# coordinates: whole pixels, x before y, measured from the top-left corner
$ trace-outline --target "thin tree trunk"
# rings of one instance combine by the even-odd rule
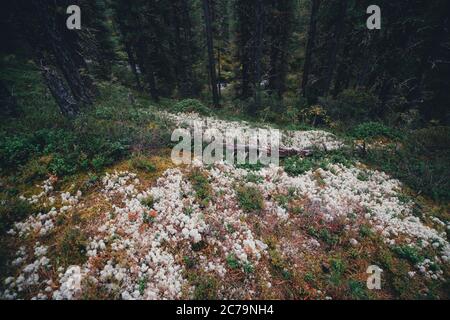
[[[315,43],[316,31],[317,21],[317,17],[320,5],[320,0],[312,0],[311,2],[310,25],[309,23],[308,39],[306,49],[305,60],[304,64],[302,82],[301,91],[304,97],[306,95],[306,90],[308,83],[310,70],[311,68],[312,53],[314,49]]]
[[[127,43],[126,42],[125,47],[128,57],[129,63],[132,69],[132,71],[135,77],[137,87],[139,91],[142,91],[142,87],[137,69],[136,60],[135,62],[134,54],[131,47],[129,43]]]
[[[145,43],[141,40],[137,43],[136,52],[139,65],[147,83],[149,87],[151,97],[156,101],[160,100],[159,99],[159,94],[158,90],[156,86],[156,81],[154,73],[153,68],[150,62],[148,62],[147,51],[145,47]]]
[[[347,0],[340,0],[339,7],[338,18],[335,29],[334,37],[330,51],[329,64],[327,69],[327,73],[325,78],[324,95],[327,95],[331,87],[337,60],[337,55],[339,50],[340,42],[344,28],[344,25],[347,8]]]
[[[218,91],[219,99],[221,99],[221,52],[220,48],[217,48],[218,62]]]
[[[255,106],[251,109],[251,113],[255,113],[261,106],[261,79],[262,69],[261,62],[262,58],[263,32],[263,0],[257,0],[256,6],[255,11],[256,9],[256,16],[255,14],[256,19],[255,48],[255,74],[254,78],[255,94]]]
[[[211,15],[209,0],[203,0],[203,7],[205,23],[205,29],[206,33],[208,54],[209,70],[210,83],[213,99],[213,103],[215,107],[219,107],[219,99],[216,74],[214,57],[213,46],[212,28]]]

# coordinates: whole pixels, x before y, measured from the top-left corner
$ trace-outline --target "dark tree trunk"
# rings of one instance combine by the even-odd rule
[[[35,59],[39,65],[44,64],[45,66],[42,70],[46,83],[54,96],[63,114],[68,115],[72,115],[79,111],[80,105],[91,105],[97,92],[92,80],[87,73],[87,66],[85,61],[81,54],[81,41],[79,36],[76,32],[67,29],[65,24],[66,14],[58,11],[57,3],[40,0],[33,0],[31,1],[18,1],[16,9],[21,23],[21,28],[24,37],[29,43],[34,50]]]
[[[311,68],[312,53],[314,49],[316,35],[317,17],[320,5],[320,0],[311,0],[311,8],[309,28],[308,35],[308,39],[306,49],[305,60],[304,64],[302,82],[301,91],[304,96],[306,96],[306,90],[308,83],[309,79],[309,75]]]
[[[60,109],[61,113],[65,116],[69,117],[73,117],[79,113],[79,107],[69,88],[67,86],[63,78],[60,76],[56,70],[51,68],[50,66],[42,65],[41,70],[46,84],[57,103]]]
[[[125,43],[125,48],[128,58],[130,66],[135,77],[137,88],[140,91],[142,91],[142,87],[141,83],[137,69],[136,61],[134,55],[134,53],[130,44],[129,43]]]
[[[255,10],[255,16],[256,20],[255,29],[255,41],[254,39],[255,47],[254,68],[255,72],[254,77],[255,97],[255,101],[254,106],[250,109],[250,113],[255,114],[257,110],[261,107],[261,92],[262,70],[262,64],[263,42],[263,29],[264,25],[263,16],[263,0],[257,0]]]
[[[218,68],[217,66],[218,74],[218,91],[219,99],[221,99],[221,49],[219,48],[217,48],[217,54]]]
[[[214,57],[213,46],[212,25],[211,18],[211,14],[209,0],[203,0],[203,7],[205,23],[205,27],[207,42],[208,55],[209,73],[210,83],[213,99],[213,103],[215,107],[219,107],[219,100],[216,74]]]
[[[254,12],[253,5],[250,1],[237,1],[235,9],[238,27],[237,37],[238,57],[240,70],[238,72],[240,76],[240,99],[246,100],[252,96],[252,90],[251,86],[253,74],[252,53],[251,43],[253,30],[251,27],[254,24],[253,19]]]
[[[156,81],[154,73],[152,66],[150,62],[148,62],[148,57],[146,57],[146,51],[145,44],[139,41],[136,51],[139,66],[140,66],[141,70],[144,75],[145,79],[148,84],[150,92],[150,95],[154,101],[159,101],[159,94],[158,90],[156,86]]]
[[[42,45],[46,45],[45,49],[50,49],[57,66],[62,72],[70,88],[75,99],[83,104],[88,105],[92,104],[96,91],[92,81],[87,74],[87,66],[84,59],[81,55],[81,49],[78,36],[76,32],[68,30],[65,26],[65,15],[61,16],[57,13],[57,7],[53,8],[51,4],[41,0],[34,0],[32,3],[38,18],[42,21],[45,34]]]
[[[332,45],[329,52],[330,53],[328,66],[325,78],[324,91],[324,95],[327,95],[331,87],[337,60],[337,57],[340,45],[340,41],[343,33],[344,27],[345,18],[347,9],[347,0],[339,0],[339,6],[336,23],[335,30],[333,37]]]
[[[189,14],[189,5],[186,0],[181,0],[177,1],[172,1],[171,24],[172,23],[174,31],[174,44],[176,58],[175,67],[177,86],[181,97],[185,98],[194,96],[192,68],[191,66],[194,60],[192,45],[193,47],[191,29],[191,18]]]
[[[269,78],[268,76],[270,93],[276,93],[280,98],[286,90],[286,78],[288,70],[288,57],[287,53],[292,29],[292,20],[293,14],[292,9],[292,0],[271,0],[271,6],[272,12],[269,16],[270,22],[266,32],[270,35],[270,59]]]

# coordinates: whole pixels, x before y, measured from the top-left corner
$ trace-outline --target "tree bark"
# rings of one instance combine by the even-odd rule
[[[286,90],[286,78],[288,71],[288,55],[287,53],[292,31],[292,20],[293,14],[292,9],[292,0],[271,0],[271,7],[272,13],[268,16],[271,17],[267,32],[270,37],[270,62],[269,75],[268,79],[269,83],[270,94],[276,93],[280,99]]]
[[[257,110],[261,108],[261,84],[262,76],[261,78],[262,70],[262,62],[263,30],[264,25],[263,8],[263,0],[257,0],[255,10],[255,41],[254,39],[255,46],[254,53],[255,51],[254,63],[255,67],[254,68],[255,72],[254,76],[255,98],[255,102],[250,111],[251,114],[255,114]]]
[[[91,105],[97,92],[93,82],[87,73],[87,65],[81,53],[81,39],[78,33],[67,29],[65,24],[66,14],[58,10],[59,6],[55,1],[34,0],[28,1],[22,1],[15,2],[15,9],[20,25],[22,35],[33,49],[34,58],[38,65],[44,64],[42,71],[45,81],[59,106],[63,114],[72,116],[79,111],[82,105]]]
[[[311,8],[309,28],[308,35],[308,39],[306,49],[305,60],[304,64],[302,82],[301,91],[304,97],[306,96],[306,90],[308,83],[310,70],[311,68],[312,53],[314,49],[315,44],[317,21],[317,17],[320,5],[320,0],[311,0]]]
[[[215,66],[213,47],[212,26],[211,17],[211,13],[209,0],[203,0],[203,7],[205,23],[205,27],[207,43],[208,55],[209,74],[211,91],[212,91],[213,101],[214,106],[217,107],[219,106],[219,98],[217,84],[217,80]]]
[[[329,57],[329,62],[325,79],[324,91],[324,95],[327,95],[331,87],[332,82],[336,65],[338,50],[339,52],[340,41],[343,33],[344,27],[345,18],[347,9],[347,0],[339,0],[339,7],[334,35]]]
[[[58,74],[56,70],[49,67],[51,66],[41,65],[41,70],[46,84],[57,103],[60,109],[61,113],[65,116],[69,117],[73,117],[77,115],[79,111],[79,107],[69,88],[67,86],[62,77]]]
[[[140,91],[142,91],[142,87],[138,72],[137,71],[137,67],[134,55],[134,53],[131,46],[127,41],[125,44],[125,48],[132,71],[135,77],[137,88]]]
[[[141,42],[140,43],[137,48],[137,52],[136,52],[138,60],[139,65],[144,75],[145,79],[148,84],[150,92],[150,95],[154,101],[159,101],[159,94],[158,90],[156,86],[156,81],[154,73],[152,66],[150,62],[146,61],[146,54],[144,54],[148,51],[144,48],[145,44]]]

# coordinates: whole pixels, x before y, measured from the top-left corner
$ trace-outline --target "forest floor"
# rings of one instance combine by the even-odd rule
[[[61,116],[33,63],[9,57],[3,59],[2,80],[14,87],[22,115],[14,120],[0,118],[0,296],[4,299],[300,299],[449,299],[450,220],[448,200],[448,138],[445,130],[418,131],[410,140],[433,146],[424,153],[416,152],[417,144],[408,147],[407,140],[391,141],[385,137],[364,146],[369,150],[381,151],[357,157],[361,144],[349,135],[308,128],[299,123],[284,127],[282,145],[291,148],[313,150],[310,156],[284,158],[279,166],[215,164],[203,165],[197,161],[190,165],[175,166],[171,159],[170,134],[175,127],[190,127],[193,121],[202,121],[204,126],[223,130],[275,125],[255,122],[242,116],[243,112],[237,106],[214,113],[197,101],[162,101],[158,104],[134,92],[123,83],[97,83],[100,94],[94,106],[71,122]],[[366,284],[369,265],[381,268],[381,290],[369,290]],[[190,112],[189,107],[193,103],[202,115]]]
[[[296,163],[280,166],[245,165],[237,166],[221,163],[205,166],[199,160],[190,165],[175,166],[170,159],[170,149],[162,149],[153,155],[119,162],[109,167],[103,175],[96,177],[83,173],[68,181],[52,175],[36,186],[23,188],[20,196],[40,212],[15,223],[8,233],[7,246],[14,256],[3,282],[1,296],[5,298],[51,299],[337,299],[448,298],[450,246],[446,234],[450,228],[447,213],[437,210],[434,202],[422,201],[419,210],[413,194],[397,180],[358,161],[350,161],[340,155],[339,150],[346,147],[345,142],[325,131],[290,131],[285,141],[290,147],[323,149],[320,155],[311,160]],[[196,114],[175,114],[166,112],[161,114],[180,127],[192,120],[201,120],[208,126],[220,129],[246,127],[247,123],[206,118]],[[381,290],[369,290],[366,285],[367,270],[372,264],[381,268]]]

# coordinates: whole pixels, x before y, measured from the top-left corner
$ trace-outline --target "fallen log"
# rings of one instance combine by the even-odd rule
[[[264,152],[268,156],[272,155],[272,148],[266,148],[259,146],[246,145],[242,145],[232,144],[234,145],[227,144],[223,144],[224,150],[233,150],[234,154],[237,154],[238,151],[245,151],[247,155],[248,153],[256,151],[258,155]],[[310,148],[300,149],[284,147],[279,147],[278,152],[280,158],[283,158],[297,155],[304,157],[313,155],[313,150]]]

